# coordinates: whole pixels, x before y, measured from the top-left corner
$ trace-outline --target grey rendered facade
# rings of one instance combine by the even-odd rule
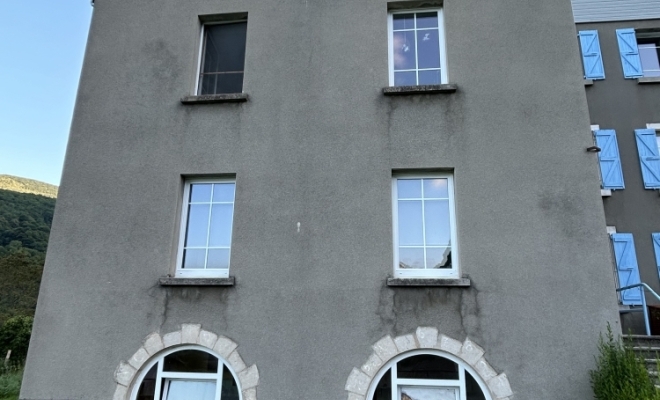
[[[382,89],[388,85],[388,7],[424,7],[425,2],[287,0],[268,2],[261,0],[119,1],[97,0],[94,13],[28,359],[21,399],[128,399],[141,363],[183,339],[200,343],[222,336],[236,343],[242,359],[229,360],[240,376],[244,399],[362,399],[376,369],[390,357],[415,347],[437,347],[474,366],[492,399],[590,399],[589,369],[593,367],[598,335],[608,322],[619,330],[616,300],[595,155],[584,152],[591,142],[588,112],[570,2],[445,0],[444,11],[448,83],[457,85],[456,92],[385,97]],[[470,287],[387,285],[393,269],[392,175],[404,171],[439,171],[453,174],[460,273],[470,278]],[[236,176],[230,275],[235,278],[234,286],[160,286],[159,278],[175,272],[185,178],[199,176]],[[247,12],[248,24],[243,91],[249,95],[248,102],[182,105],[180,97],[193,94],[196,79],[201,16]],[[393,349],[387,335],[397,339]]]
[[[598,31],[605,79],[592,81],[585,86],[592,125],[598,125],[600,129],[610,129],[615,131],[620,155],[620,161],[625,189],[615,190],[603,197],[606,222],[611,231],[624,232],[632,235],[639,273],[638,281],[645,283],[660,294],[659,264],[657,260],[660,255],[652,237],[654,233],[660,232],[660,199],[657,189],[646,188],[640,161],[640,145],[636,139],[636,131],[660,123],[660,77],[625,78],[616,30],[633,29],[638,33],[646,32],[647,36],[660,36],[660,9],[656,0],[630,0],[613,4],[605,1],[573,0],[577,31]],[[642,313],[629,313],[630,309],[639,310],[640,301],[633,301],[634,305],[621,304],[621,313],[624,330],[642,334],[646,333]],[[658,306],[659,302],[647,292],[646,298],[649,304]],[[660,334],[656,326],[652,333],[656,335]],[[655,77],[660,73],[652,72]],[[625,284],[618,282],[621,287]]]

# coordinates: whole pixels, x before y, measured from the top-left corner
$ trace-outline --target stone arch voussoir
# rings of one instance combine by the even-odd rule
[[[121,361],[113,376],[117,386],[112,400],[130,400],[131,387],[143,366],[156,355],[162,351],[170,348],[185,345],[196,345],[210,350],[221,356],[232,368],[238,377],[242,393],[242,400],[257,400],[257,388],[259,381],[259,372],[256,364],[247,366],[238,352],[238,344],[229,338],[203,329],[200,324],[183,324],[179,330],[162,335],[155,331],[145,338],[142,346],[126,361]]]
[[[346,382],[345,389],[348,393],[348,400],[365,400],[373,380],[379,370],[392,359],[403,353],[413,350],[422,350],[426,349],[448,353],[462,360],[472,368],[486,384],[493,400],[511,400],[513,395],[507,376],[503,373],[497,373],[484,358],[485,350],[468,338],[461,342],[443,334],[439,334],[438,329],[431,327],[418,327],[414,333],[400,336],[393,338],[389,335],[385,336],[372,346],[373,352],[362,366],[353,368]]]

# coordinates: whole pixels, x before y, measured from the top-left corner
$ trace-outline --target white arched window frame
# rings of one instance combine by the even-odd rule
[[[416,350],[400,354],[392,359],[379,370],[372,381],[367,394],[367,400],[372,400],[374,396],[376,388],[385,374],[390,370],[392,371],[392,399],[399,399],[399,388],[406,386],[433,387],[454,388],[458,388],[459,396],[457,400],[467,400],[465,372],[469,372],[472,377],[478,384],[482,392],[487,400],[493,400],[487,386],[478,373],[461,359],[451,354],[441,351],[437,351],[425,349],[423,350]],[[431,355],[441,357],[452,361],[458,365],[458,380],[420,379],[403,379],[397,378],[397,363],[402,360],[419,355]]]
[[[186,345],[177,347],[169,348],[157,355],[145,365],[138,375],[134,382],[131,392],[131,400],[137,399],[138,391],[144,379],[151,369],[158,363],[156,375],[155,399],[167,398],[162,396],[165,389],[162,385],[163,380],[169,381],[176,380],[199,381],[211,381],[216,382],[216,387],[215,400],[221,400],[221,395],[223,376],[223,372],[226,366],[238,388],[239,400],[243,400],[243,397],[238,376],[230,364],[218,354],[204,347],[192,345]],[[218,361],[217,373],[199,373],[171,372],[163,371],[163,361],[166,356],[185,350],[193,350],[203,352],[216,357]]]

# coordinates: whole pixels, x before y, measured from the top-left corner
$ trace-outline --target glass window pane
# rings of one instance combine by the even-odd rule
[[[243,71],[244,67],[246,40],[247,22],[238,22],[234,23],[211,25],[205,26],[207,44],[206,42],[204,58],[212,61],[204,65],[203,73],[212,72]]]
[[[206,352],[195,350],[183,350],[171,354],[165,357],[163,363],[163,370],[169,372],[188,372],[211,373],[216,373],[218,368],[218,359],[214,356]]]
[[[469,372],[465,371],[466,386],[466,390],[467,400],[486,400],[485,395],[476,381]]]
[[[212,184],[191,184],[190,197],[190,202],[209,202],[211,199],[211,194]]]
[[[218,183],[214,184],[213,193],[213,202],[234,202],[234,197],[235,183]]]
[[[419,387],[405,386],[400,388],[400,400],[459,400],[459,392],[458,388],[428,387]]]
[[[225,366],[223,370],[223,375],[221,391],[221,400],[239,400],[239,396],[237,384],[228,368]]]
[[[186,233],[185,247],[205,247],[207,244],[208,226],[209,220],[210,204],[193,204],[189,206],[188,219]]]
[[[216,75],[216,80],[214,89],[214,93],[202,93],[205,94],[215,94],[238,93],[242,93],[243,72],[240,73],[227,73]]]
[[[414,13],[408,14],[393,14],[393,30],[410,29],[414,29]]]
[[[412,199],[410,198],[418,199],[422,197],[421,185],[422,179],[397,179],[397,193],[398,199]]]
[[[182,269],[203,269],[205,266],[206,250],[202,249],[195,249],[191,250],[189,249],[184,250],[183,264]]]
[[[405,246],[418,245],[423,245],[422,205],[422,201],[414,201],[406,200],[398,202],[398,223],[399,245]]]
[[[418,68],[422,69],[431,68],[440,68],[440,58],[439,47],[438,30],[423,30],[417,32],[418,60]]]
[[[660,76],[660,70],[659,49],[657,48],[655,43],[638,43],[638,48],[642,66],[644,76],[649,77]]]
[[[167,390],[167,400],[215,400],[216,382],[214,381],[201,381],[179,380],[166,380]]]
[[[417,16],[416,27],[417,29],[438,27],[438,15],[436,11],[432,12],[417,13],[416,18]]]
[[[394,86],[412,86],[417,85],[417,77],[415,72],[395,72],[394,77]]]
[[[451,252],[451,247],[444,247],[436,248],[432,247],[426,249],[426,269],[439,269],[450,268],[452,267]]]
[[[459,380],[458,364],[446,358],[428,354],[409,357],[398,362],[397,365],[397,378],[420,379],[455,380]]]
[[[418,85],[434,85],[441,84],[441,74],[440,70],[426,70],[424,71],[419,71],[419,80]]]
[[[212,205],[211,218],[209,244],[210,247],[229,247],[231,243],[233,208],[233,204],[216,204]]]
[[[207,269],[229,269],[229,261],[230,253],[229,249],[209,249],[208,254],[208,258]]]
[[[138,390],[137,400],[154,400],[155,394],[155,384],[156,380],[157,368],[158,364],[156,363],[149,371],[144,378]]]
[[[424,269],[424,252],[423,248],[403,248],[399,247],[399,268],[404,269]]]
[[[424,214],[425,233],[426,245],[439,245],[446,246],[450,244],[451,236],[449,216],[449,200],[426,200],[424,203]]]
[[[427,198],[448,198],[448,180],[445,178],[436,178],[432,179],[423,179],[424,197]]]
[[[394,70],[399,70],[416,69],[416,62],[415,35],[414,31],[404,31],[402,32],[393,32],[393,47],[392,52],[393,56]]]
[[[388,370],[383,376],[379,382],[374,392],[373,400],[392,400],[391,391],[391,370]]]

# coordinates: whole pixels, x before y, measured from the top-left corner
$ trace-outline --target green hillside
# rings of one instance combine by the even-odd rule
[[[32,194],[21,193],[5,190],[0,190],[0,277],[0,327],[7,318],[16,315],[32,315],[36,306],[36,299],[44,261],[55,204],[55,199]]]
[[[52,198],[57,198],[58,188],[57,186],[34,180],[25,178],[17,177],[9,175],[0,175],[0,190],[7,190],[15,192],[35,194]]]

